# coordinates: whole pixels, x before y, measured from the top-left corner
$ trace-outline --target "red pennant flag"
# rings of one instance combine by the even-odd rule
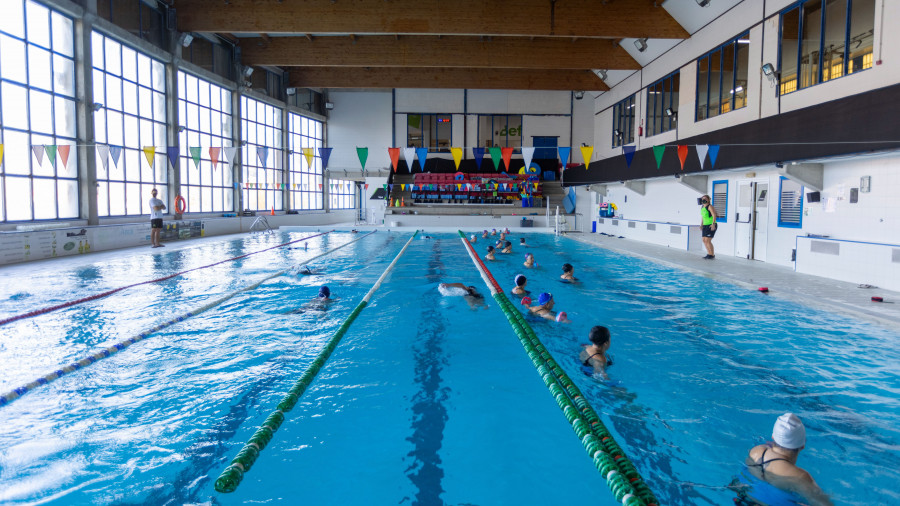
[[[67,162],[70,151],[70,145],[58,145],[58,152],[63,163],[63,167],[67,169]]]
[[[395,174],[398,166],[400,148],[396,147],[388,148],[389,154],[392,164]]]
[[[514,148],[510,147],[501,148],[502,158],[505,164],[507,171],[511,170],[510,169],[511,156],[513,152]]]
[[[684,164],[689,150],[687,145],[677,145],[677,151],[678,155],[681,165],[681,170],[684,171]]]
[[[210,157],[214,171],[216,169],[219,161],[219,156],[221,151],[221,147],[210,147],[209,150]]]

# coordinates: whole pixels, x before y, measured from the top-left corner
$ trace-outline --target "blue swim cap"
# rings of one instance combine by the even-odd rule
[[[330,297],[330,289],[325,285],[324,285],[320,288],[318,296],[320,298],[326,298]]]
[[[544,305],[551,301],[553,297],[551,293],[544,292],[539,295],[538,300],[538,305]]]

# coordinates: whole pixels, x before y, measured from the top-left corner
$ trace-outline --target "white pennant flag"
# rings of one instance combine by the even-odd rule
[[[224,154],[226,159],[228,163],[233,165],[236,153],[238,148],[236,147],[225,147],[224,150]]]
[[[522,153],[524,162],[524,166],[526,173],[530,167],[533,156],[535,151],[535,147],[522,147]]]
[[[102,163],[104,171],[108,171],[109,157],[109,146],[105,144],[97,144],[96,147],[101,164]]]
[[[43,162],[43,158],[45,151],[45,145],[33,145],[32,148],[34,154],[37,159],[39,167]]]
[[[415,159],[415,148],[403,148],[404,154],[404,158],[408,166],[409,170],[411,174],[412,170],[413,163]]]
[[[709,146],[705,144],[703,145],[696,145],[695,147],[700,161],[701,169],[702,171],[704,168],[705,162]]]

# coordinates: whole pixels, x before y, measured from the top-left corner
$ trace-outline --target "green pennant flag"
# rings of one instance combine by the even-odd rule
[[[657,169],[659,170],[664,152],[666,147],[665,145],[658,145],[652,147],[657,164]]]
[[[51,165],[55,167],[55,163],[57,151],[57,145],[45,145],[45,150],[48,158],[51,162]]]
[[[357,147],[357,153],[363,170],[365,170],[366,163],[368,154],[368,147]]]
[[[199,167],[201,156],[201,147],[189,147],[189,151],[192,158],[195,164],[195,167]]]
[[[490,147],[489,150],[492,161],[495,167],[495,171],[499,170],[499,165],[502,158],[502,151],[500,147]]]

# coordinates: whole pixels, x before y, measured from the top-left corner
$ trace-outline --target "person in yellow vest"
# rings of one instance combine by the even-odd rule
[[[715,210],[711,203],[710,195],[705,195],[700,198],[701,206],[701,217],[702,241],[707,251],[707,255],[703,259],[715,259],[714,247],[712,243],[712,240],[716,232],[717,225],[716,223],[717,215]]]

